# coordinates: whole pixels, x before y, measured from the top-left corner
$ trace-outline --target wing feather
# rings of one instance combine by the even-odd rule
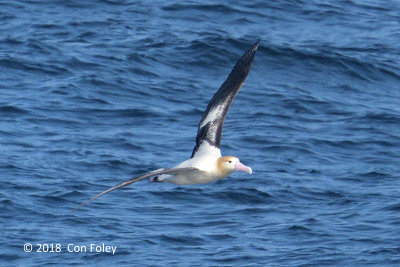
[[[196,144],[192,153],[192,158],[198,150],[202,142],[206,141],[211,145],[220,148],[222,130],[225,118],[232,103],[239,90],[243,84],[249,72],[256,52],[260,41],[257,41],[238,61],[227,78],[213,97],[209,103],[203,116],[199,124],[196,139]]]
[[[182,174],[193,171],[198,171],[199,169],[192,167],[189,167],[185,168],[181,168],[161,169],[149,172],[138,177],[135,177],[122,182],[119,184],[106,190],[103,192],[93,197],[81,204],[72,211],[73,212],[92,201],[108,193],[136,182],[147,178],[153,176],[165,174]]]

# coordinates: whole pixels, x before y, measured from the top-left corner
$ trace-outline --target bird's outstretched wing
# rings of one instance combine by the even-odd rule
[[[245,80],[248,74],[260,41],[257,41],[238,61],[227,78],[213,97],[209,103],[203,116],[199,124],[196,139],[196,144],[191,155],[193,157],[203,142],[206,141],[211,145],[219,149],[220,147],[221,137],[223,125],[228,111],[234,99]]]
[[[185,168],[181,168],[161,169],[157,170],[146,173],[138,177],[135,177],[127,180],[115,186],[110,188],[103,192],[91,198],[74,209],[72,212],[76,211],[76,210],[94,200],[103,195],[115,190],[126,186],[141,180],[148,178],[152,176],[156,176],[164,174],[183,174],[194,171],[198,171],[199,169],[192,167],[189,167]]]

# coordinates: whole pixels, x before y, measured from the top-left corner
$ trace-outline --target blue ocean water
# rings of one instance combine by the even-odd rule
[[[158,266],[321,266],[400,265],[400,17],[398,1],[359,0],[325,1],[168,1],[51,1],[0,1],[0,208],[0,264],[14,266],[69,264]],[[225,123],[221,147],[224,155],[234,155],[253,168],[253,175],[235,174],[218,182],[204,185],[182,186],[141,182],[106,195],[70,215],[71,210],[94,195],[128,178],[162,167],[171,167],[190,156],[199,120],[211,97],[225,79],[236,61],[258,39],[262,39],[251,72],[231,108]],[[117,247],[115,253],[90,251],[91,244]],[[26,243],[32,244],[33,252],[24,252]]]

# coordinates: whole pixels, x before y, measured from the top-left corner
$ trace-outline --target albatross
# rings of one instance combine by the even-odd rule
[[[162,182],[180,185],[201,184],[208,183],[222,179],[234,172],[245,172],[251,175],[253,169],[242,164],[238,158],[233,156],[222,156],[220,149],[222,128],[229,109],[238,92],[244,83],[249,72],[260,41],[256,41],[251,47],[237,62],[229,75],[218,90],[214,95],[208,105],[199,123],[196,139],[196,143],[190,158],[184,161],[172,168],[164,168],[148,172],[138,177],[135,177],[122,182],[91,198],[74,209],[74,211],[103,195],[141,180],[148,178],[152,182]]]

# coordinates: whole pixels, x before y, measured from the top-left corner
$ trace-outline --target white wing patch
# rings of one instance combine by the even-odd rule
[[[220,149],[216,147],[211,145],[207,142],[202,142],[198,150],[195,155],[195,158],[201,158],[205,156],[209,157],[213,157],[217,158],[221,157],[221,153]]]
[[[220,111],[220,105],[216,105],[218,106],[213,107],[208,113],[206,117],[200,125],[200,128],[204,127],[206,124],[212,121],[214,121],[221,112]]]

